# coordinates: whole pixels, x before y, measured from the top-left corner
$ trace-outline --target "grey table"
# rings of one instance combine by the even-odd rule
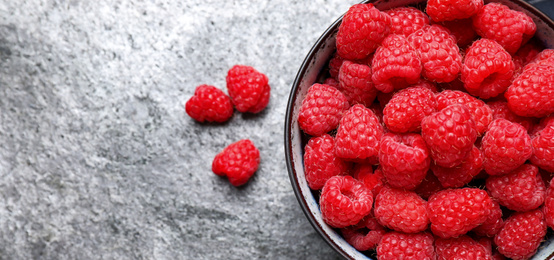
[[[331,23],[358,0],[273,1],[119,0],[92,1],[80,0],[2,0],[0,7],[0,259],[334,259],[339,257],[314,231],[301,211],[290,185],[284,160],[283,125],[287,98],[296,72],[312,44]],[[225,73],[234,64],[251,65],[268,76],[272,88],[270,104],[265,111],[257,115],[236,114],[228,123],[221,125],[198,124],[186,115],[183,106],[198,84],[211,84],[225,90]],[[245,187],[236,188],[211,172],[211,161],[216,154],[229,144],[243,138],[251,138],[261,151],[261,164],[257,173]]]

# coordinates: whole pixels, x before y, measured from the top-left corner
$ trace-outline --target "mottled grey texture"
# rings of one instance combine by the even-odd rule
[[[302,212],[291,188],[284,159],[283,132],[286,104],[291,85],[301,63],[314,42],[335,19],[357,1],[332,0],[296,1],[231,1],[117,0],[101,1],[69,0],[0,1],[0,259],[252,259],[334,259],[339,257],[315,232]],[[186,115],[183,106],[198,84],[211,84],[225,90],[225,73],[234,64],[252,65],[269,77],[272,88],[270,105],[260,115],[245,115],[237,112],[227,125],[200,125]],[[211,172],[211,162],[214,156],[227,145],[242,138],[250,138],[262,152],[259,171],[244,188],[236,188]]]

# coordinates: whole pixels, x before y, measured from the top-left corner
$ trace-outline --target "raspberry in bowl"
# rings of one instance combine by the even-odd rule
[[[285,153],[291,183],[300,205],[311,224],[327,243],[346,259],[441,259],[461,257],[457,253],[467,252],[481,258],[543,259],[554,257],[554,245],[551,234],[554,227],[553,179],[554,149],[549,137],[554,127],[554,50],[554,23],[549,17],[522,0],[462,1],[409,0],[374,0],[355,5],[325,31],[309,52],[297,75],[289,97],[285,126]],[[521,192],[509,193],[515,187]]]

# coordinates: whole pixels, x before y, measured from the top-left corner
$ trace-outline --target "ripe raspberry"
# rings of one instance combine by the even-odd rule
[[[355,4],[347,11],[343,18],[336,37],[336,45],[338,55],[345,59],[356,60],[363,59],[375,51],[384,38],[390,33],[390,17],[386,14],[380,11],[371,4]]]
[[[300,128],[306,133],[313,136],[319,136],[332,130],[336,129],[343,114],[347,111],[350,106],[346,97],[337,89],[330,86],[316,83],[310,87],[301,105],[298,120]]]
[[[388,228],[406,233],[416,233],[426,230],[429,223],[429,218],[427,214],[426,207],[427,202],[414,192],[386,187],[384,187],[376,197],[375,200],[374,212],[375,216],[380,223]]]
[[[502,217],[502,210],[499,204],[494,200],[492,200],[493,204],[490,214],[487,218],[482,224],[472,230],[474,233],[480,236],[494,237],[502,228],[504,224]]]
[[[487,104],[491,110],[493,115],[493,120],[495,119],[502,118],[521,125],[529,132],[531,131],[535,123],[533,118],[523,117],[519,116],[514,113],[509,109],[507,101],[502,100],[493,101],[487,102]]]
[[[493,203],[486,191],[475,188],[463,188],[461,189],[449,189],[440,191],[429,198],[427,206],[428,214],[430,219],[432,232],[439,237],[446,238],[456,237],[464,234],[486,221],[493,207]]]
[[[372,79],[376,89],[386,93],[392,92],[393,90],[403,88],[407,85],[414,84],[419,81],[422,69],[421,61],[418,53],[414,47],[410,44],[405,36],[396,34],[391,34],[385,38],[377,49],[373,58],[372,63],[373,72]]]
[[[513,81],[505,93],[509,108],[517,115],[531,117],[544,117],[554,112],[554,58],[552,62],[533,64],[529,64]]]
[[[444,189],[441,184],[437,178],[432,172],[433,171],[428,171],[426,175],[426,176],[421,183],[414,191],[415,192],[424,199],[427,199],[434,194]]]
[[[550,172],[554,172],[554,116],[550,116],[552,122],[536,133],[531,142],[534,150],[533,154],[530,159],[533,164],[545,170]]]
[[[325,85],[331,86],[338,89],[339,87],[340,89],[340,83],[336,79],[329,77],[331,78],[326,78],[323,82],[322,84]]]
[[[429,0],[426,9],[427,13],[433,21],[438,22],[445,21],[449,21],[457,19],[462,19],[469,18],[478,12],[482,8],[484,4],[483,0]]]
[[[384,177],[381,170],[379,168],[373,172],[373,166],[370,164],[355,164],[355,165],[352,171],[352,176],[357,180],[361,182],[370,190],[371,190],[374,197],[378,194],[383,186],[384,181]]]
[[[345,240],[351,245],[359,251],[365,251],[375,249],[379,242],[383,236],[387,232],[384,227],[379,224],[372,214],[370,214],[362,219],[359,223],[353,226],[347,227],[340,230]]]
[[[438,259],[455,259],[474,260],[478,260],[489,259],[490,254],[484,246],[467,235],[464,235],[457,238],[437,238],[435,241],[435,247]]]
[[[518,75],[521,70],[521,69],[534,59],[541,51],[543,48],[535,41],[531,40],[528,42],[519,49],[513,56],[514,63],[515,67],[515,70],[514,75]]]
[[[362,183],[349,176],[333,176],[326,182],[324,187],[323,187],[320,199],[320,207],[323,220],[329,225],[336,228],[342,228],[356,224],[371,212],[373,201],[373,196],[370,190],[365,187]]]
[[[381,108],[384,108],[389,102],[396,93],[402,90],[397,90],[399,91],[388,92],[390,93],[384,93],[379,91],[377,95],[377,99]],[[437,93],[438,92],[437,87],[435,83],[425,79],[420,79],[417,84],[407,85],[406,88],[417,87],[422,87],[430,89],[433,93]]]
[[[472,26],[472,18],[463,19],[448,21],[441,22],[440,24],[449,30],[454,38],[456,39],[458,46],[463,47],[467,46],[473,42],[477,36],[477,34]]]
[[[554,181],[553,183],[551,178],[550,183],[546,192],[545,200],[543,208],[543,211],[545,218],[546,223],[549,227],[554,229]]]
[[[345,59],[341,57],[336,53],[335,52],[333,56],[330,60],[328,64],[329,69],[329,73],[331,77],[337,80],[338,80],[339,71],[341,66]]]
[[[432,164],[431,167],[433,174],[437,177],[440,182],[442,187],[449,188],[459,188],[470,182],[475,176],[479,174],[482,169],[483,161],[483,157],[481,151],[477,147],[473,146],[472,150],[467,157],[463,161],[460,165],[450,168],[442,167],[438,165]]]
[[[199,122],[217,122],[221,123],[230,119],[233,114],[233,107],[230,98],[222,91],[213,86],[207,85],[200,85],[195,90],[194,96],[193,96],[186,102],[185,107],[186,113],[192,118]]]
[[[491,109],[481,100],[474,97],[465,92],[452,90],[445,90],[436,95],[437,105],[437,110],[441,110],[451,105],[456,104],[462,104],[466,105],[475,122],[476,128],[478,135],[482,135],[486,131],[488,126],[492,121],[493,118]]]
[[[244,185],[257,170],[260,160],[260,156],[259,151],[249,139],[242,139],[228,146],[221,152],[215,156],[212,165],[212,171],[217,175],[222,176],[226,176],[231,184],[235,186],[239,186]]]
[[[442,109],[442,110],[424,118],[422,122],[422,136],[426,143],[436,164],[443,167],[453,167],[462,163],[473,147],[473,143],[477,140],[477,134],[474,121],[469,111],[465,105],[459,104],[455,104]]]
[[[493,40],[485,39],[481,39],[474,42],[469,48],[466,53],[461,72],[461,78],[467,91],[473,95],[485,99],[494,97],[504,92],[511,83],[514,71],[514,64],[512,60],[512,56],[499,44]]]
[[[430,165],[430,158],[429,151],[422,137],[418,134],[413,133],[403,134],[397,134],[387,133],[382,137],[379,152],[379,161],[383,175],[390,186],[397,188],[401,188],[411,190],[415,189],[425,177]]]
[[[522,259],[529,259],[536,251],[546,234],[547,228],[543,213],[539,210],[535,210],[531,211],[513,213],[505,222],[505,224],[501,231],[497,234],[494,240],[495,243],[498,247],[499,252],[506,256],[515,260]]]
[[[358,104],[351,107],[344,115],[340,121],[335,140],[335,154],[339,157],[348,160],[359,162],[373,162],[377,161],[379,149],[379,144],[384,130],[377,117],[371,110],[359,104]]]
[[[390,34],[396,34],[403,35],[407,37],[412,33],[422,28],[430,23],[429,17],[423,12],[413,7],[397,7],[384,12],[391,17],[391,21]]]
[[[377,94],[377,89],[375,88],[371,79],[372,75],[372,70],[368,65],[360,64],[345,60],[339,70],[339,81],[340,85],[339,89],[347,98],[350,104],[350,105],[361,104],[367,107],[371,106]]]
[[[472,17],[473,21],[473,26],[477,33],[479,35],[484,38],[494,40],[504,47],[510,54],[513,54],[535,34],[536,26],[531,17],[530,17],[524,13],[513,10],[505,5],[498,3],[490,3],[483,6],[483,8]]]
[[[436,259],[435,251],[433,246],[434,240],[433,236],[429,232],[424,232],[413,234],[407,234],[405,233],[392,231],[385,234],[382,238],[377,248],[377,258],[380,260],[416,259],[425,260],[432,260]]]
[[[338,175],[348,175],[350,164],[335,156],[334,151],[334,147],[335,141],[333,137],[327,134],[321,135],[323,136],[311,138],[305,148],[304,159],[305,176],[309,187],[314,190],[322,189],[325,183],[330,177]]]
[[[228,92],[231,99],[236,108],[240,112],[259,113],[268,105],[270,96],[270,88],[267,76],[259,72],[250,66],[240,65],[234,65],[228,72],[226,79]]]
[[[430,89],[423,87],[411,87],[398,91],[387,104],[383,111],[383,120],[388,129],[394,132],[402,133],[409,132],[415,132],[420,131],[423,118],[437,111],[437,103],[434,93]]]
[[[408,37],[408,41],[420,52],[422,65],[423,65],[422,76],[429,80],[437,82],[449,82],[454,80],[458,75],[461,69],[462,63],[462,57],[458,47],[454,38],[446,28],[445,28],[437,24],[425,27],[413,33]]]
[[[541,51],[534,57],[534,58],[530,60],[528,65],[550,64],[552,65],[554,62],[554,49],[545,49]]]
[[[533,150],[530,137],[522,126],[504,119],[495,119],[489,126],[489,128],[482,140],[481,147],[483,153],[484,159],[483,165],[486,172],[490,175],[500,175],[508,173],[522,165],[525,161],[531,157]]]

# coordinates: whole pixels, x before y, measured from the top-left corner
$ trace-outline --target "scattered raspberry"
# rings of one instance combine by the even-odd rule
[[[554,116],[550,116],[552,123],[548,124],[541,130],[537,132],[531,141],[534,151],[530,159],[533,164],[545,170],[550,172],[554,172]]]
[[[388,228],[406,233],[417,233],[426,230],[429,223],[429,219],[427,214],[426,207],[427,202],[414,192],[386,187],[384,187],[376,197],[374,212],[375,216],[380,223]]]
[[[454,38],[455,38],[459,47],[464,47],[470,44],[477,38],[477,34],[472,26],[472,18],[463,19],[448,21],[441,22],[440,24],[449,30]]]
[[[384,181],[384,177],[381,170],[377,168],[373,173],[373,166],[370,164],[355,164],[355,165],[352,171],[352,176],[357,180],[363,183],[367,188],[371,190],[374,197],[378,194],[383,186]]]
[[[461,164],[468,155],[472,148],[474,143],[477,138],[477,133],[474,121],[469,111],[465,105],[460,104],[456,104],[447,107],[438,112],[424,118],[421,125],[422,129],[422,136],[426,143],[436,164],[443,167],[453,167]]]
[[[327,134],[321,135],[323,136],[311,138],[305,148],[304,161],[305,176],[309,187],[314,190],[322,189],[325,183],[330,177],[338,175],[348,175],[350,164],[335,156],[334,151],[334,146],[335,142],[333,137]]]
[[[505,91],[511,83],[514,71],[514,64],[512,60],[512,56],[499,44],[493,40],[485,39],[481,39],[474,42],[469,48],[466,53],[461,72],[461,78],[467,91],[473,95],[485,99],[491,98],[497,96]]]
[[[341,57],[336,53],[335,53],[328,63],[329,71],[330,76],[335,79],[338,80],[338,79],[340,68],[342,65],[345,59]]]
[[[515,260],[520,259],[529,259],[536,251],[546,234],[547,228],[543,213],[539,210],[535,210],[531,211],[513,213],[505,222],[505,224],[501,231],[497,234],[494,240],[495,243],[498,247],[499,252],[506,256]]]
[[[481,37],[494,40],[504,47],[510,54],[513,54],[535,34],[536,26],[532,19],[526,14],[511,9],[505,5],[498,3],[488,3],[478,12],[472,17],[473,21],[473,26],[476,31]]]
[[[408,37],[408,41],[420,52],[422,65],[423,65],[422,76],[429,80],[439,82],[449,82],[454,80],[458,75],[461,69],[462,63],[462,58],[458,47],[454,38],[447,29],[439,25],[432,25],[423,28],[415,32]]]
[[[382,238],[377,248],[377,258],[380,260],[416,259],[427,260],[431,260],[436,259],[435,251],[433,246],[434,240],[433,236],[429,232],[424,232],[413,234],[407,234],[405,233],[392,231],[385,234]]]
[[[482,140],[481,147],[484,157],[484,161],[483,165],[486,172],[490,175],[500,175],[508,173],[522,165],[525,161],[531,157],[533,150],[530,137],[524,127],[522,126],[504,119],[495,119],[489,126],[489,128]]]
[[[517,115],[531,117],[544,117],[554,112],[554,58],[553,61],[544,63],[530,64],[515,78],[511,85],[507,90],[505,94],[510,109]]]
[[[435,241],[435,247],[438,259],[455,259],[474,260],[478,260],[489,259],[490,254],[484,246],[467,235],[464,235],[457,238],[437,238]]]
[[[194,96],[193,96],[186,102],[185,107],[186,113],[192,118],[199,122],[217,122],[221,123],[230,119],[233,114],[233,107],[230,98],[222,91],[213,86],[207,85],[200,85],[195,90]]]
[[[423,12],[413,7],[398,7],[385,11],[391,18],[391,25],[390,29],[391,34],[396,34],[403,35],[407,37],[412,33],[430,24],[429,16]]]
[[[529,132],[531,131],[535,123],[533,118],[523,117],[519,116],[514,113],[509,109],[507,101],[501,100],[495,101],[487,102],[487,104],[491,110],[493,115],[493,120],[495,119],[502,118],[521,125]]]
[[[478,135],[482,135],[487,129],[488,125],[492,122],[493,118],[491,109],[481,100],[476,98],[472,96],[467,93],[460,91],[449,90],[445,90],[436,95],[437,105],[437,110],[441,110],[451,105],[456,104],[462,104],[466,105],[475,122],[476,128]]]
[[[374,86],[372,80],[372,69],[367,65],[356,63],[346,60],[343,63],[339,71],[339,81],[340,85],[339,89],[344,93],[351,105],[357,104],[361,104],[367,107],[371,106],[377,94],[377,90]]]
[[[553,183],[551,178],[550,183],[547,189],[545,199],[543,210],[543,211],[545,218],[546,223],[549,227],[554,229],[554,181]]]
[[[313,136],[319,136],[332,130],[336,129],[343,114],[347,111],[350,106],[346,97],[337,89],[330,86],[316,83],[310,87],[301,105],[298,120],[300,128],[306,133]]]
[[[377,117],[373,112],[373,111],[359,104],[358,104],[351,107],[344,115],[340,121],[335,140],[335,154],[339,157],[348,160],[359,162],[376,162],[377,160],[379,149],[379,144],[384,130]]]
[[[360,251],[365,251],[376,248],[379,242],[383,236],[386,232],[385,228],[379,224],[372,214],[370,214],[362,219],[359,223],[354,226],[348,227],[341,229],[341,233],[346,241],[355,248]]]
[[[402,133],[409,132],[416,132],[420,131],[423,118],[437,111],[437,103],[434,93],[429,89],[422,87],[410,87],[397,92],[387,104],[383,111],[383,120],[388,129],[394,132]]]
[[[446,21],[469,18],[479,11],[484,5],[483,0],[428,0],[426,9],[427,13],[433,21],[437,22]]]
[[[257,170],[260,160],[260,156],[259,151],[249,139],[242,139],[228,146],[221,152],[215,156],[212,165],[212,171],[217,175],[222,176],[226,176],[231,184],[235,186],[239,186],[244,185]]]
[[[490,214],[487,218],[482,224],[472,230],[474,233],[480,236],[494,237],[502,228],[504,224],[502,217],[502,210],[499,204],[494,200],[492,200],[493,204]]]
[[[397,188],[412,190],[418,186],[425,177],[430,165],[430,158],[429,151],[422,137],[418,134],[413,133],[403,134],[397,134],[387,133],[382,137],[379,152],[379,161],[383,175],[390,186]]]
[[[338,55],[346,59],[355,60],[363,59],[375,51],[384,38],[390,33],[390,17],[386,14],[380,11],[371,4],[356,4],[349,8],[343,18],[336,37],[336,45]]]
[[[479,174],[482,169],[483,161],[483,157],[481,151],[476,147],[474,146],[469,154],[463,161],[460,165],[450,168],[442,167],[438,165],[432,164],[431,167],[433,174],[437,177],[440,182],[442,187],[449,188],[459,188],[470,182],[475,176]]]
[[[428,171],[426,175],[426,176],[421,183],[414,191],[415,192],[424,199],[428,199],[429,197],[443,189],[442,185],[441,184],[437,178],[432,172],[433,171]]]
[[[361,183],[350,176],[333,176],[326,182],[324,187],[323,187],[320,199],[320,207],[323,219],[328,225],[337,228],[342,228],[356,224],[363,218],[369,214],[372,208],[373,196],[370,190],[368,189]]]
[[[228,72],[226,79],[228,92],[231,100],[239,112],[259,113],[268,105],[270,97],[270,87],[267,76],[259,72],[250,66],[240,65],[234,65]]]
[[[449,189],[441,191],[431,196],[428,201],[428,214],[430,219],[432,232],[439,237],[446,238],[456,237],[465,234],[469,231],[485,222],[490,214],[493,204],[492,200],[489,196],[486,191],[475,188],[464,188],[460,189]]]

